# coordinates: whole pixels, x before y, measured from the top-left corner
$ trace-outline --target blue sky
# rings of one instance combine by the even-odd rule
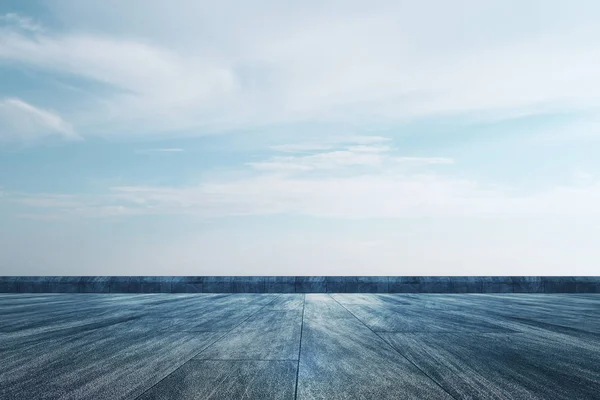
[[[293,4],[264,0],[256,2],[148,1],[8,1],[0,3],[0,274],[151,275],[596,275],[600,232],[600,104],[600,8],[595,1],[433,1],[409,2],[309,1]]]

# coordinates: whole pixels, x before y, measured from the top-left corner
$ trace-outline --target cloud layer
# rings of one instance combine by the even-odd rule
[[[381,145],[385,138],[371,139],[372,144],[357,144],[369,142],[366,138],[350,138],[342,145],[324,150],[308,150],[309,144],[301,147],[302,154],[281,156],[273,155],[262,161],[250,163],[231,177],[209,176],[197,185],[187,186],[153,186],[125,185],[109,187],[104,193],[89,195],[71,195],[10,193],[5,200],[25,206],[27,216],[45,218],[89,218],[143,215],[186,215],[204,218],[250,215],[288,215],[351,219],[379,218],[516,217],[547,216],[600,216],[600,184],[589,174],[570,185],[557,186],[523,193],[506,186],[492,185],[453,176],[446,169],[453,166],[454,160],[442,157],[402,157],[395,148]],[[300,148],[291,145],[279,147],[287,151]],[[174,149],[155,149],[160,152]]]
[[[589,274],[595,270],[600,212],[600,164],[594,151],[600,139],[600,23],[600,3],[593,0],[434,0],[410,1],[374,0],[239,1],[45,0],[0,16],[0,273],[105,274],[352,274],[418,275],[423,274]],[[14,142],[36,143],[41,146],[14,146]]]
[[[19,99],[13,98],[7,98],[0,101],[0,140],[22,140],[28,142],[33,142],[45,136],[56,135],[71,140],[76,140],[80,138],[71,125],[54,112],[36,107]]]
[[[341,121],[365,124],[444,115],[467,115],[473,118],[500,118],[507,115],[599,108],[600,74],[595,66],[600,63],[599,29],[594,16],[600,16],[600,9],[593,3],[578,0],[566,6],[560,2],[486,2],[485,6],[475,1],[462,0],[450,7],[436,0],[417,4],[383,1],[368,9],[357,2],[305,2],[302,6],[263,1],[251,6],[178,1],[166,8],[133,1],[113,9],[104,2],[87,2],[85,7],[73,6],[70,2],[52,1],[49,6],[55,18],[73,29],[31,29],[25,32],[13,24],[1,29],[0,60],[74,78],[87,94],[77,103],[60,105],[61,112],[91,133],[106,135],[148,135],[186,131],[190,134],[309,121]],[[27,17],[9,14],[3,18],[18,21],[20,27],[34,24]],[[106,86],[97,92],[86,86],[85,80]],[[129,11],[135,14],[136,23],[131,22]]]

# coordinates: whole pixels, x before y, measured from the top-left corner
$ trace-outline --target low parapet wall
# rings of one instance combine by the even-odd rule
[[[111,276],[9,276],[0,278],[0,293],[600,293],[600,277],[547,277],[517,276],[507,277],[495,276],[483,277],[461,276],[286,276]]]

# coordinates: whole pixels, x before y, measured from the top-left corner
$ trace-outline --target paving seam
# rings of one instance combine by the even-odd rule
[[[330,297],[339,305],[343,308],[374,334],[386,344],[395,352],[400,355],[416,368],[445,392],[453,399],[458,400],[450,393],[439,383],[434,379],[430,376],[417,365],[401,353],[393,346],[389,343],[376,332],[367,325],[343,305],[339,301],[329,294],[329,298]]]
[[[305,306],[306,294],[304,294],[303,297],[303,301],[302,316],[301,325],[300,340],[297,365],[296,382],[295,387],[294,398],[295,400],[297,399],[297,395],[299,378],[299,370],[301,355],[302,335],[303,331],[304,315]]]
[[[281,293],[280,295],[276,297],[270,302],[266,304],[238,324],[233,327],[228,331],[224,332],[224,334],[218,337],[216,340],[205,346],[197,353],[184,362],[176,368],[140,394],[133,399],[135,400],[139,399],[144,395],[171,375],[180,369],[199,355],[208,348],[216,343],[234,330],[239,326],[271,304],[281,297]],[[228,361],[226,360],[219,360],[222,361]]]

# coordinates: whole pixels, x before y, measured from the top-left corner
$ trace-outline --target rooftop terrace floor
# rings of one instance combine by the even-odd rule
[[[0,399],[391,399],[600,399],[600,294],[184,294],[0,294]]]

